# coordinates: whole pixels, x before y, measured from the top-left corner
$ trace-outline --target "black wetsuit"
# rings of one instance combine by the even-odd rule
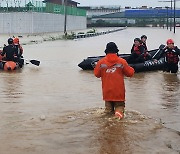
[[[6,55],[5,59],[4,57],[3,60],[10,61],[16,61],[15,56],[17,56],[17,49],[13,46],[15,45],[11,45],[11,44],[7,46],[6,45],[3,49],[3,52],[1,54],[2,56]]]
[[[164,71],[173,73],[177,73],[178,69],[178,65],[180,53],[180,49],[176,46],[172,49],[167,47],[163,49],[161,54],[160,55],[158,59],[162,57],[163,55],[165,58],[165,60]]]
[[[21,67],[22,67],[24,63],[24,61],[25,60],[21,59],[21,55],[19,54],[18,53],[18,48],[11,44],[7,46],[6,45],[3,49],[3,52],[1,54],[2,56],[6,55],[3,59],[3,60],[10,61],[18,62],[20,68]]]
[[[142,44],[144,47],[145,51],[148,51],[147,46],[145,42],[142,42]]]

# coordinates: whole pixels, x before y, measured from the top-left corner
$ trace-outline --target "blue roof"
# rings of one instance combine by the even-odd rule
[[[167,16],[167,9],[141,9],[143,10],[139,9],[133,9],[131,10],[125,10],[125,17],[128,18],[146,18],[146,17],[150,18],[165,17]],[[171,17],[169,16],[173,17],[174,15],[174,10],[168,9],[168,16]],[[175,11],[176,17],[180,17],[180,10],[177,10]]]

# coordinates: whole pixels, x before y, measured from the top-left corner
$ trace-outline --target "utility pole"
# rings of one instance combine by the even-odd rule
[[[67,0],[63,0],[64,10],[64,34],[66,37],[67,33],[67,6],[66,8],[67,4]]]
[[[170,18],[170,31],[172,31],[172,0],[171,1],[171,5]]]
[[[162,0],[157,2],[171,2],[171,16],[172,14],[172,3],[174,2],[173,10],[174,8],[173,12],[174,10],[173,15],[173,23],[174,33],[176,33],[176,2],[179,1],[180,1],[180,0]],[[170,19],[170,25],[172,25],[172,21]],[[170,30],[171,32],[171,27],[173,26],[170,26]]]
[[[172,23],[171,19],[172,13],[172,0],[161,0],[157,2],[164,2],[162,3],[167,2],[171,2],[171,8],[170,21],[170,32],[172,28]],[[169,6],[165,7],[167,10],[167,21],[169,17],[168,16],[168,7]],[[167,30],[168,28],[168,20],[167,22]]]
[[[168,10],[169,12],[169,7],[168,6],[164,8],[168,9],[167,10],[167,22],[166,27],[167,25],[167,31],[169,27],[169,15]]]
[[[174,34],[176,31],[176,0],[174,0]]]

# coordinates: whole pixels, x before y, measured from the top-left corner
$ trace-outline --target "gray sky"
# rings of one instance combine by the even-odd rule
[[[79,7],[80,6],[96,6],[113,5],[120,5],[122,7],[128,6],[135,7],[146,6],[150,7],[163,6],[169,6],[170,8],[170,2],[157,2],[161,0],[74,0],[80,3]],[[177,1],[176,3],[178,8],[180,8],[180,2],[179,0],[175,0]]]

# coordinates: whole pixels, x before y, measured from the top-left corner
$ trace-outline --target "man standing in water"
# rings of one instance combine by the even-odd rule
[[[105,52],[106,56],[100,60],[98,62],[94,69],[94,74],[97,78],[101,78],[102,84],[103,99],[105,102],[105,112],[110,113],[115,113],[115,116],[121,119],[124,117],[125,99],[125,93],[124,76],[131,77],[134,75],[134,69],[128,65],[128,63],[123,59],[117,56],[118,51],[119,51],[115,43],[113,42],[109,42],[106,46]]]
[[[172,39],[168,39],[166,43],[167,43],[167,46],[163,49],[161,54],[160,55],[158,59],[160,59],[164,54],[165,58],[164,71],[173,73],[177,73],[178,69],[178,65],[180,53],[180,49],[176,46],[174,46],[174,41]]]

